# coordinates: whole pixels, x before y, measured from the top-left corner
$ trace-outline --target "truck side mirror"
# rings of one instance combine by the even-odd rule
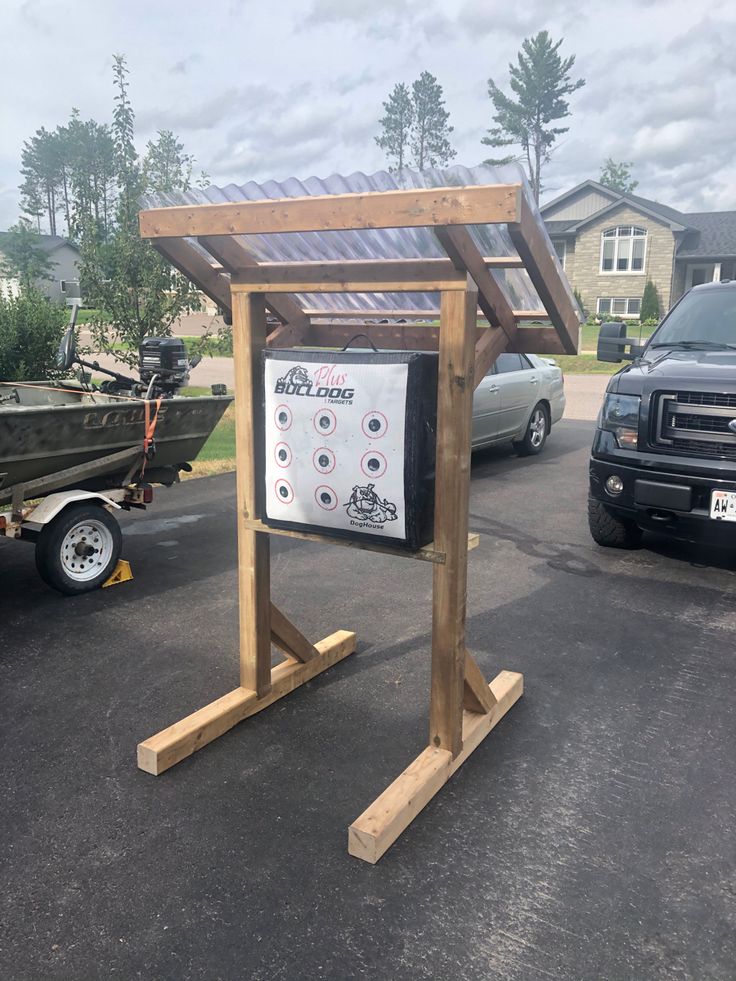
[[[620,322],[602,323],[600,328],[597,347],[597,360],[604,362],[620,363],[624,360],[633,360],[642,354],[644,347],[633,339],[626,336],[626,325]]]

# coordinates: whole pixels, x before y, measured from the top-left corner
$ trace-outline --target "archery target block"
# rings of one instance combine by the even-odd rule
[[[437,358],[435,354],[290,351],[281,349],[264,351],[264,457],[262,463],[262,512],[268,525],[342,535],[361,540],[384,540],[416,550],[432,540],[433,483],[436,411]]]

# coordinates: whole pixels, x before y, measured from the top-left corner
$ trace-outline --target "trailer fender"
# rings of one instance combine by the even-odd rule
[[[39,525],[49,524],[67,505],[80,501],[89,500],[99,500],[103,505],[118,509],[122,507],[110,497],[98,492],[78,490],[72,490],[63,492],[54,493],[49,495],[25,517],[25,521]]]

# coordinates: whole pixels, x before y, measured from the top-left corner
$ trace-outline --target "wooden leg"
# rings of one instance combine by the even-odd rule
[[[463,718],[463,749],[454,759],[450,751],[429,746],[417,758],[349,828],[348,849],[350,854],[374,865],[425,806],[465,761],[523,693],[523,675],[503,670],[489,685],[495,704],[490,713],[480,714],[465,711]]]
[[[263,293],[235,293],[233,297],[233,334],[235,385],[238,547],[240,632],[240,684],[242,688],[255,691],[259,697],[268,693],[271,682],[270,561],[270,541],[268,536],[249,529],[245,521],[258,517],[257,506],[258,467],[263,436],[262,406],[263,402],[261,355],[266,343],[266,313]]]
[[[288,660],[272,669],[269,693],[259,699],[255,691],[239,687],[138,745],[138,768],[157,776],[229,730],[239,722],[260,711],[354,652],[356,647],[356,635],[348,631],[338,631],[315,645],[317,656],[305,663]]]
[[[467,570],[467,544],[471,431],[476,327],[477,291],[469,286],[464,292],[443,292],[441,299],[435,504],[435,546],[446,554],[446,564],[434,566],[430,722],[430,746],[449,751],[454,759],[462,748]]]

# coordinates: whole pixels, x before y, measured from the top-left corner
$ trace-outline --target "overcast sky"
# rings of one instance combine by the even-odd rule
[[[547,200],[587,177],[598,178],[603,159],[630,160],[640,184],[636,192],[684,210],[736,209],[736,114],[733,109],[736,73],[736,1],[714,0],[705,5],[687,0],[440,0],[197,0],[0,0],[0,229],[14,222],[18,214],[19,159],[22,143],[40,126],[51,128],[66,121],[73,106],[100,122],[111,119],[113,52],[128,59],[139,149],[161,128],[173,129],[215,184],[377,170],[386,164],[374,141],[384,101],[396,81],[411,83],[425,68],[443,85],[458,162],[472,167],[489,154],[479,140],[492,123],[487,78],[507,88],[508,66],[524,38],[546,28],[555,39],[564,37],[563,54],[576,54],[575,76],[582,75],[588,84],[572,96],[569,132],[561,137],[543,176]]]

